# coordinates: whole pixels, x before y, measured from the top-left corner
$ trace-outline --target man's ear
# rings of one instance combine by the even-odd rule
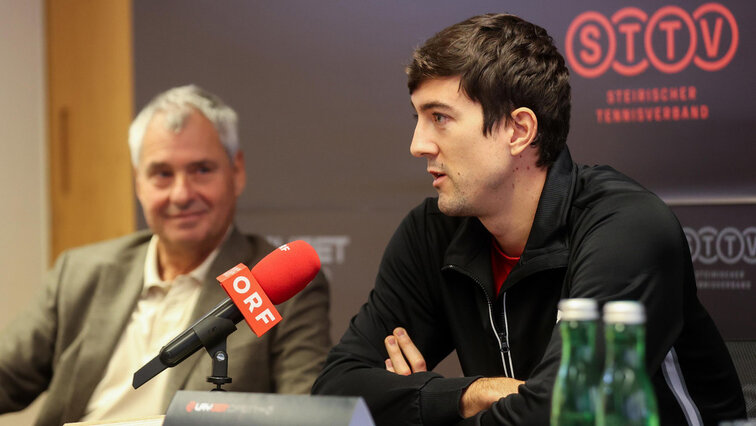
[[[510,141],[510,147],[512,156],[520,155],[535,139],[537,134],[538,128],[537,118],[535,114],[530,108],[525,107],[521,107],[514,110],[511,114],[510,125],[512,129],[512,135]]]
[[[245,187],[246,183],[246,173],[244,156],[242,151],[238,150],[234,156],[233,162],[234,174],[235,195],[238,197],[243,191]]]

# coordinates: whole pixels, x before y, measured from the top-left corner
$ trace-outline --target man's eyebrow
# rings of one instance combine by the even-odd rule
[[[423,112],[433,109],[437,109],[444,110],[452,112],[456,110],[449,105],[445,103],[438,101],[431,101],[421,104],[417,109],[418,111]]]
[[[161,161],[155,161],[157,162],[152,162],[146,165],[145,169],[148,171],[153,171],[160,170],[173,167],[170,163]],[[193,161],[185,166],[187,167],[210,166],[214,166],[218,163],[214,160],[209,158],[199,159],[201,160]]]
[[[149,172],[151,172],[160,169],[168,168],[170,166],[165,162],[151,162],[146,165],[145,169]]]

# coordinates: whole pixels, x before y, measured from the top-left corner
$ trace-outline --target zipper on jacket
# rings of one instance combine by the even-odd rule
[[[491,326],[493,330],[494,335],[497,340],[502,364],[506,377],[511,377],[510,372],[508,372],[506,360],[505,355],[509,350],[508,344],[505,339],[500,338],[500,334],[504,337],[506,337],[504,333],[498,333],[494,323],[493,314],[492,304],[488,301],[488,306],[489,318]]]
[[[510,352],[509,351],[509,346],[507,341],[506,340],[506,334],[502,332],[500,332],[499,334],[498,332],[500,343],[501,341],[500,348],[501,352],[506,353]]]
[[[500,350],[505,372],[507,371],[507,364],[506,362],[507,358],[510,358],[509,349],[509,345],[507,339],[506,333],[502,332],[498,333],[500,344]],[[512,374],[508,373],[507,374],[508,377],[514,377],[512,370]]]
[[[502,296],[502,311],[501,315],[503,319],[503,325],[502,323],[504,329],[502,333],[503,335],[502,342],[503,340],[503,345],[506,345],[506,352],[502,350],[502,357],[505,353],[509,363],[510,377],[515,378],[514,371],[508,338],[509,331],[508,330],[508,322],[506,304],[506,299],[507,295],[506,290]]]
[[[473,276],[457,266],[449,264],[445,268],[456,270],[470,278],[478,285],[485,295],[487,304],[490,322],[494,336],[497,340],[503,369],[506,377],[514,377],[512,372],[508,371],[504,348],[505,346],[507,349],[506,354],[509,355],[509,347],[506,339],[501,340],[494,321],[492,304],[491,299],[482,283]],[[510,358],[510,365],[511,363],[511,356]]]

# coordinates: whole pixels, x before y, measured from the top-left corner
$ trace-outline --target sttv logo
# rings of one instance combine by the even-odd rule
[[[719,262],[729,265],[733,265],[740,262],[756,266],[756,227],[750,226],[744,229],[740,229],[733,227],[727,227],[720,229],[710,226],[705,226],[698,229],[687,227],[683,228],[690,249],[693,262],[699,262],[705,265],[711,265]]]
[[[700,69],[711,72],[720,70],[729,64],[736,53],[739,41],[738,25],[732,12],[720,3],[706,3],[689,12],[677,6],[664,6],[649,15],[646,11],[633,7],[622,8],[608,18],[598,12],[588,11],[581,13],[569,25],[566,36],[565,50],[568,63],[576,73],[586,78],[596,78],[604,74],[610,69],[623,76],[635,76],[652,67],[661,72],[671,74],[679,73],[693,64]]]

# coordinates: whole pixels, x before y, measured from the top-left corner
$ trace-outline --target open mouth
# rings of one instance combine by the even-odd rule
[[[433,186],[436,187],[442,182],[446,175],[444,173],[434,172],[428,172],[432,175],[433,179]]]

